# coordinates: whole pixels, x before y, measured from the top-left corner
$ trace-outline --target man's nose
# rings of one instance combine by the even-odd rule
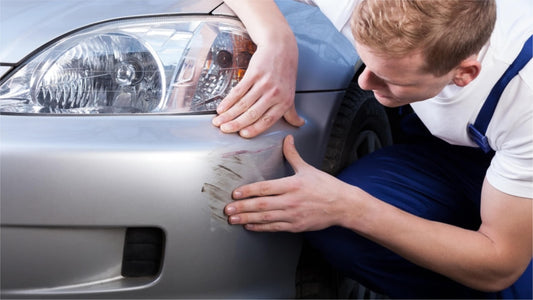
[[[373,73],[365,67],[361,74],[359,75],[358,79],[358,83],[360,87],[364,90],[369,90],[367,91],[375,90],[381,87],[383,87],[383,81],[379,78]]]

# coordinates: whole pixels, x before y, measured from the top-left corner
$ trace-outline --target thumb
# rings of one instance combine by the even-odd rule
[[[296,111],[294,104],[284,115],[284,119],[291,125],[297,127],[299,127],[305,124],[305,120],[298,115]]]
[[[295,172],[307,166],[307,164],[301,157],[297,151],[295,147],[294,141],[294,137],[291,135],[289,135],[285,137],[283,145],[283,152],[285,157]]]

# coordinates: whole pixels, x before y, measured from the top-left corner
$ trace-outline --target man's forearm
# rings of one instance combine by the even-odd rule
[[[238,16],[246,27],[253,41],[259,45],[273,40],[283,38],[294,39],[292,32],[286,20],[274,1],[270,0],[256,0],[252,1],[242,0],[225,0],[225,2]]]
[[[510,240],[493,239],[482,231],[467,230],[454,226],[421,218],[408,213],[381,201],[354,187],[358,199],[351,198],[354,203],[348,211],[354,211],[353,215],[345,218],[346,222],[342,226],[349,228],[389,249],[416,264],[451,278],[463,284],[479,290],[500,290],[513,283],[521,274],[527,265],[524,261],[528,256],[523,254],[528,251],[531,256],[531,246],[527,247],[515,243],[514,247],[522,247],[522,249],[513,249]],[[525,228],[525,234],[531,234],[531,229]],[[524,202],[526,212],[529,206]],[[531,210],[531,202],[528,209]]]

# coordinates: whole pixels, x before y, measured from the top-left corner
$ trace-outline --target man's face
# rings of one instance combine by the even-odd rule
[[[381,54],[378,55],[369,48],[363,45],[356,43],[356,48],[360,57],[367,67],[359,77],[358,82],[362,89],[373,91],[376,98],[383,105],[389,107],[397,107],[414,102],[428,99],[437,95],[447,85],[451,83],[454,75],[453,71],[438,77],[430,73],[423,71],[424,61],[422,54],[416,51],[401,58],[391,57]]]

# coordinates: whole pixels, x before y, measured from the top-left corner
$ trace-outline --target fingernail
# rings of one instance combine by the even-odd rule
[[[246,138],[250,136],[250,132],[248,130],[244,129],[240,131],[240,134],[241,136]]]
[[[221,130],[225,132],[230,132],[232,128],[231,127],[230,125],[226,124],[222,124],[220,127]]]
[[[238,216],[232,216],[229,218],[229,222],[232,224],[235,224],[239,222],[240,221],[240,217]]]
[[[238,191],[234,191],[233,196],[234,194],[234,198],[238,198],[242,197],[242,192]],[[234,209],[233,206],[232,209]]]
[[[215,117],[212,121],[213,125],[218,127],[219,125],[220,127],[220,119],[216,118]]]
[[[219,113],[221,113],[225,111],[225,105],[223,105],[219,104],[217,107],[216,111]]]
[[[225,211],[227,212],[225,213],[229,215],[235,212],[236,211],[235,207],[231,206],[227,206]]]

